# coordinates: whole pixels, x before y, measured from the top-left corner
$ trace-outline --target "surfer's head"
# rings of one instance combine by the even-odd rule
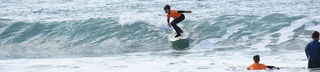
[[[164,6],[164,9],[165,13],[169,13],[170,11],[170,6],[168,4]]]
[[[319,32],[317,31],[313,31],[312,34],[312,38],[315,40],[319,40]]]
[[[255,63],[259,63],[260,59],[259,55],[255,55],[254,54],[253,59]]]

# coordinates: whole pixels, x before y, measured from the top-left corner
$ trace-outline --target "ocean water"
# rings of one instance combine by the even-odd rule
[[[257,72],[299,72],[318,71],[307,69],[307,59],[304,50],[305,45],[312,40],[311,35],[311,31],[320,31],[320,0],[89,0],[91,1],[83,0],[0,0],[0,72],[247,72],[246,68],[253,63],[252,56],[258,54],[261,58],[261,63],[280,67],[280,70],[262,70]],[[189,32],[188,39],[170,42],[168,38],[170,34],[174,33],[173,29],[168,27],[166,21],[166,17],[162,7],[167,4],[171,5],[171,9],[184,10],[193,10],[192,14],[185,14],[185,20],[178,24],[184,32]]]

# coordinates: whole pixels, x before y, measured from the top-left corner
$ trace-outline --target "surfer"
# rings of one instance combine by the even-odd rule
[[[181,13],[192,13],[192,11],[179,11],[181,10],[178,11],[174,9],[171,9],[169,5],[165,5],[164,8],[164,10],[167,15],[167,19],[168,25],[170,28],[172,25],[177,34],[175,37],[178,37],[182,35],[180,34],[184,32],[176,25],[180,22],[183,21],[185,17],[184,14]],[[170,21],[170,17],[174,18],[175,19],[171,22],[171,26],[170,23],[169,21]]]
[[[271,66],[269,66],[262,64],[259,63],[260,59],[259,55],[254,55],[253,59],[254,61],[254,63],[250,65],[247,69],[250,70],[265,70],[267,68],[272,69],[276,68],[277,69],[281,69],[279,67]]]
[[[320,56],[320,51],[319,47],[320,49],[319,36],[319,32],[317,31],[313,31],[312,33],[312,37],[313,41],[312,41],[306,45],[305,50],[306,55],[308,60],[308,68],[313,68],[320,67],[319,58],[320,60],[319,56],[320,58],[319,54]]]

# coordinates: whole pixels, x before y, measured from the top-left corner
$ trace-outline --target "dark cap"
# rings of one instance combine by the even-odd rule
[[[254,54],[253,59],[255,63],[259,63],[260,59],[259,55],[255,55]]]
[[[164,6],[164,9],[169,9],[170,11],[170,6],[168,4]]]
[[[313,31],[312,34],[312,38],[315,39],[319,39],[319,32],[317,31]]]

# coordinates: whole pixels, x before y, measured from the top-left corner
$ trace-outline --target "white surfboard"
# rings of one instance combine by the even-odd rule
[[[185,32],[180,34],[182,35],[178,37],[175,37],[176,34],[175,33],[171,34],[169,34],[168,39],[169,37],[169,41],[176,41],[182,39],[186,39],[188,36],[190,34]]]

